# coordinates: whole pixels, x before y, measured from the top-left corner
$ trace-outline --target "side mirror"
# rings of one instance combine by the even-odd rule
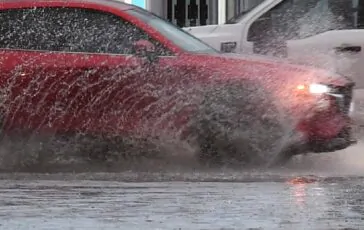
[[[156,62],[158,60],[158,56],[156,52],[155,51],[155,46],[150,41],[142,39],[143,40],[139,40],[133,43],[133,48],[135,56],[142,58],[145,58],[150,63]]]

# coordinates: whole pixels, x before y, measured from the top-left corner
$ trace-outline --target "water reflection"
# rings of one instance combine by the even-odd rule
[[[308,194],[309,194],[314,198],[321,195],[321,192],[313,194],[313,190],[315,190],[312,186],[308,186],[313,183],[318,182],[318,178],[316,177],[296,177],[292,179],[287,182],[292,186],[290,188],[291,192],[291,196],[294,201],[294,203],[300,207],[301,207],[305,206],[308,198]]]
[[[306,194],[306,189],[307,185],[305,184],[295,184],[297,185],[293,185],[292,191],[294,200],[296,204],[300,207],[303,207],[305,204],[307,193]]]

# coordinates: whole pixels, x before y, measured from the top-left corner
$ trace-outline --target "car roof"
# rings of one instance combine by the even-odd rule
[[[86,7],[89,5],[97,5],[100,7],[104,6],[107,7],[114,7],[119,9],[117,10],[128,10],[138,8],[134,6],[120,1],[114,0],[1,0],[0,5],[0,9],[3,8],[3,9],[12,8],[19,8],[32,6],[35,7],[45,7],[50,6],[55,4],[61,6],[69,7],[82,5]]]

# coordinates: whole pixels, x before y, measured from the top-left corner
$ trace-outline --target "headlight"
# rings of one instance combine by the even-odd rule
[[[309,87],[309,92],[313,94],[322,94],[327,93],[331,90],[330,89],[327,85],[319,84],[310,84]]]

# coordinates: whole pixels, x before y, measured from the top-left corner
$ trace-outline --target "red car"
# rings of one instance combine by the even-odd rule
[[[80,133],[96,140],[109,141],[107,146],[122,143],[127,139],[146,140],[160,140],[164,138],[177,138],[197,146],[198,157],[202,162],[219,163],[228,159],[236,161],[261,164],[284,162],[294,155],[309,152],[327,152],[345,148],[356,142],[352,137],[350,111],[354,83],[349,79],[334,73],[251,56],[222,54],[177,27],[153,14],[137,7],[111,0],[3,0],[0,5],[0,19],[2,25],[0,29],[0,80],[2,107],[2,137],[27,138],[36,136],[47,137],[76,137]]]

